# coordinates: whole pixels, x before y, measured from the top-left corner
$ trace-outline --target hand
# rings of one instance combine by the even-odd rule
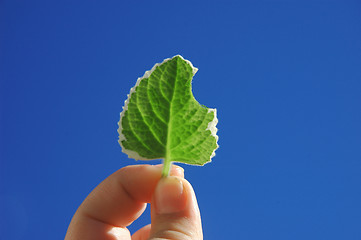
[[[161,178],[162,165],[135,165],[123,168],[114,173],[97,186],[84,201],[78,209],[73,217],[68,229],[65,240],[144,240],[148,239],[151,240],[203,240],[200,215],[195,195],[190,183],[184,179],[184,173],[182,168],[174,165],[171,170],[170,176],[165,178]],[[151,203],[151,224],[144,227],[131,236],[127,227],[143,213],[146,207],[146,203]]]

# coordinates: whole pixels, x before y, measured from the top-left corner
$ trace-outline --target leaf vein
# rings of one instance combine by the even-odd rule
[[[140,116],[142,120],[145,124],[149,130],[150,132],[157,141],[162,146],[164,147],[164,144],[160,141],[159,136],[157,136],[152,129],[149,124],[145,121],[144,114],[138,106],[138,105],[137,103],[136,108],[140,114]],[[138,94],[137,96],[137,101],[138,99]],[[147,87],[148,89],[148,84]]]
[[[181,144],[190,138],[195,134],[198,133],[199,128],[200,128],[205,121],[205,120],[207,116],[207,115],[206,113],[203,117],[202,121],[194,132],[190,135],[185,138],[186,139],[181,139],[181,141],[175,146],[171,148],[172,150],[176,148]],[[191,144],[187,144],[185,145],[184,146],[184,147],[188,146]],[[198,110],[197,111],[198,113]]]
[[[128,113],[128,121],[130,128],[131,131],[139,142],[147,149],[151,152],[157,154],[156,152],[155,152],[151,149],[143,142],[134,129],[132,123],[132,121],[130,121],[130,116]]]

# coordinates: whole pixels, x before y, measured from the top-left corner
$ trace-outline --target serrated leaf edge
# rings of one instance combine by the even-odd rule
[[[218,122],[217,113],[217,109],[208,108],[208,113],[212,112],[214,113],[214,117],[212,121],[208,123],[206,130],[210,130],[211,131],[211,135],[216,139],[216,147],[213,151],[210,157],[210,160],[204,164],[211,162],[213,157],[216,155],[215,152],[219,147],[218,142],[219,136],[218,138],[217,132],[218,130],[216,126]]]

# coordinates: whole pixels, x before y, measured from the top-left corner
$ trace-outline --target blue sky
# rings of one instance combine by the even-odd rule
[[[117,141],[117,124],[124,101],[135,81],[156,63],[179,53],[200,69],[193,79],[193,93],[200,103],[218,110],[219,148],[213,162],[203,167],[184,166],[186,177],[195,188],[202,215],[205,239],[289,240],[308,239],[337,239],[359,240],[361,236],[361,7],[360,1],[103,1],[32,1],[2,0],[0,4],[0,239],[62,239],[73,214],[81,202],[97,184],[117,169],[136,162],[122,153]],[[149,211],[131,227],[132,231],[149,222]]]

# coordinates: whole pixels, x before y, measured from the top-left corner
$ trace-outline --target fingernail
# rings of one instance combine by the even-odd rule
[[[173,165],[172,169],[171,167],[170,175],[173,175],[184,176],[184,169],[179,166],[175,165]]]
[[[162,178],[159,182],[156,188],[155,193],[155,201],[156,205],[155,207],[158,214],[167,214],[174,213],[182,211],[185,207],[186,203],[185,195],[183,189],[183,183],[179,178],[170,176],[171,177]]]

